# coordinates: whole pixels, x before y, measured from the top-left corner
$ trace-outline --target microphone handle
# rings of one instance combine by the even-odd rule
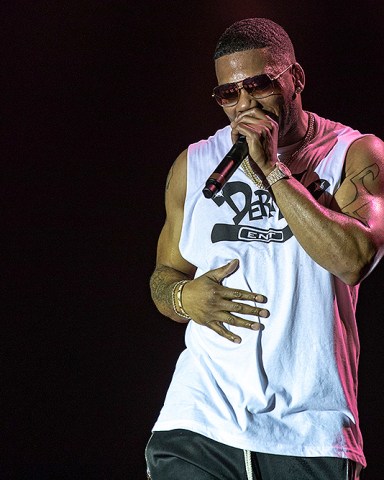
[[[204,188],[203,193],[206,198],[213,198],[223,187],[240,165],[248,153],[248,147],[245,135],[239,135],[238,139],[231,149],[226,155],[207,180]]]

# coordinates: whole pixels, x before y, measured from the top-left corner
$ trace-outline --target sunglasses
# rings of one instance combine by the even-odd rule
[[[235,105],[238,103],[240,96],[240,90],[243,89],[255,99],[259,99],[267,97],[274,93],[274,81],[276,80],[292,67],[292,63],[275,77],[271,77],[267,74],[262,74],[246,78],[238,82],[224,84],[214,87],[212,95],[220,106],[225,107],[230,107]]]

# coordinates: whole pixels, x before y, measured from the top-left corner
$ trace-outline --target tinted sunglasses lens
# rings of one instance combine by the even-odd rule
[[[238,100],[238,88],[236,84],[224,84],[226,85],[221,85],[214,88],[213,93],[217,102],[222,106],[228,106],[236,104]]]
[[[266,74],[262,74],[257,76],[246,79],[243,82],[243,87],[248,93],[256,98],[267,96],[273,93],[273,82]]]

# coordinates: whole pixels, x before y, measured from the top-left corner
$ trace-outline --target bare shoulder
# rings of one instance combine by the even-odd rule
[[[183,204],[185,199],[186,191],[187,167],[187,150],[184,150],[176,159],[170,169],[167,176],[165,194],[166,192],[166,202],[175,202],[179,204]]]
[[[373,135],[366,135],[353,143],[349,149],[346,159],[345,170],[345,177],[354,183],[360,182],[368,188],[368,184],[370,193],[377,193],[382,194],[384,181],[384,142],[379,138]]]
[[[339,189],[335,195],[335,199],[341,212],[357,219],[367,226],[374,227],[381,231],[384,227],[383,223],[384,205],[384,144],[382,140],[373,135],[367,135],[355,141],[351,146],[347,154],[345,165],[345,174],[344,179]]]
[[[167,179],[165,193],[166,219],[158,241],[157,256],[157,269],[164,267],[181,272],[192,278],[196,268],[185,260],[182,256],[179,249],[179,245],[182,229],[184,213],[184,206],[186,191],[187,153],[185,149],[177,158],[170,169]]]

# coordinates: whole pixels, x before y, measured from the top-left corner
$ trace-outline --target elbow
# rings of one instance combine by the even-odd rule
[[[377,252],[373,248],[368,251],[363,253],[359,252],[357,256],[353,258],[349,259],[342,272],[338,272],[340,273],[335,275],[346,284],[350,286],[355,286],[359,284],[364,278],[368,276],[376,264],[377,262],[375,261]]]
[[[346,284],[350,286],[355,286],[359,284],[361,282],[365,275],[362,275],[358,273],[354,274],[354,273],[349,272],[347,273],[342,275],[338,275],[338,278]]]

